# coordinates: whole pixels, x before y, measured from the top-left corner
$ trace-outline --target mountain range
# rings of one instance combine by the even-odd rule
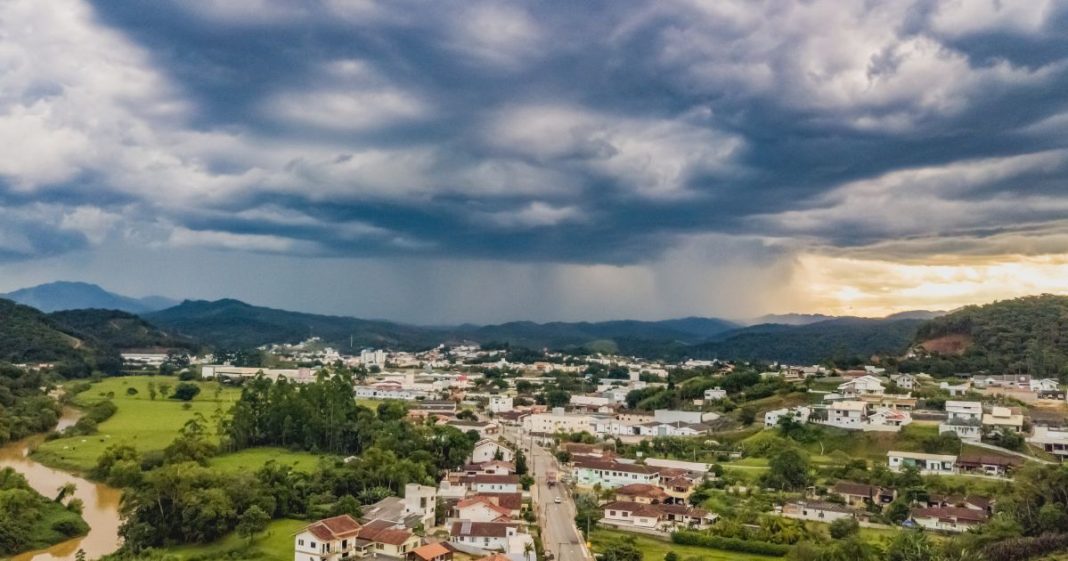
[[[175,306],[179,301],[159,296],[152,296],[141,298],[135,298],[124,296],[110,292],[93,283],[58,281],[17,290],[6,294],[0,294],[0,298],[7,299],[39,310],[46,313],[64,310],[85,309],[109,309],[138,314]]]
[[[352,351],[367,347],[421,349],[444,343],[506,344],[516,347],[557,349],[578,352],[610,351],[653,358],[708,357],[814,362],[835,356],[864,357],[872,354],[904,352],[924,320],[939,316],[941,312],[916,311],[880,319],[794,314],[761,317],[756,324],[714,318],[692,317],[657,321],[623,320],[595,322],[547,322],[519,321],[493,325],[417,326],[387,321],[305,313],[257,306],[229,298],[215,301],[189,300],[158,308],[169,301],[161,298],[137,299],[115,294],[91,284],[59,282],[16,291],[7,295],[27,305],[43,310],[66,310],[51,314],[48,319],[66,332],[86,335],[88,339],[110,348],[206,345],[210,347],[233,349],[255,347],[273,343],[295,343],[313,336],[336,348]],[[105,308],[123,310],[109,314]]]

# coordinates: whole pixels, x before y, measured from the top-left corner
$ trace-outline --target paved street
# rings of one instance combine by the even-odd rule
[[[560,484],[550,488],[547,481],[547,475],[551,472],[562,474],[555,457],[546,449],[535,444],[530,450],[530,440],[525,440],[520,444],[524,450],[528,450],[528,464],[535,479],[535,484],[532,488],[532,499],[538,514],[539,523],[542,529],[543,544],[547,553],[552,553],[559,561],[590,561],[592,556],[586,547],[582,536],[574,524],[576,509],[571,496],[564,485]],[[519,436],[515,429],[505,429],[504,436],[514,443],[518,442]],[[562,499],[560,504],[555,503],[556,496]]]

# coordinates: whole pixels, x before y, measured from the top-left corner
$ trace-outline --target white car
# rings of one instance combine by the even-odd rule
[[[557,504],[561,504],[562,500],[561,497],[557,497],[554,499],[554,503]]]

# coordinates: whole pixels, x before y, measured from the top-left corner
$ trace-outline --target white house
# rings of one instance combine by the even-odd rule
[[[990,413],[984,415],[982,421],[982,425],[989,430],[997,432],[1009,432],[1018,433],[1022,432],[1024,420],[1023,416],[1017,409],[1006,407],[993,407]]]
[[[916,508],[911,513],[911,518],[917,525],[931,530],[956,533],[963,532],[987,521],[988,516],[985,511],[959,507],[935,507],[931,508]]]
[[[1068,431],[1064,430],[1057,430],[1042,426],[1034,427],[1033,435],[1026,439],[1029,444],[1039,447],[1049,453],[1057,456],[1063,460],[1068,458]]]
[[[848,429],[861,429],[865,423],[867,418],[867,402],[847,400],[835,402],[827,406],[827,419],[821,423],[833,426]]]
[[[1047,378],[1045,379],[1031,379],[1029,384],[1030,390],[1037,393],[1046,392],[1056,392],[1059,388],[1059,384],[1057,380]]]
[[[981,423],[983,412],[981,402],[948,400],[945,404],[945,408],[947,415],[946,421],[939,425],[939,433],[954,432],[961,440],[976,441],[981,440]]]
[[[465,477],[465,482],[471,490],[477,493],[514,493],[521,492],[521,485],[519,476],[513,475],[496,475],[479,474]]]
[[[568,433],[591,432],[594,418],[589,415],[565,414],[562,408],[558,408],[549,413],[538,413],[529,415],[523,418],[522,424],[523,432],[539,434],[550,435],[560,432]]]
[[[705,390],[704,395],[704,399],[707,401],[713,401],[725,399],[727,396],[727,391],[721,388],[714,388]]]
[[[908,411],[885,408],[880,408],[868,415],[863,431],[892,432],[896,432],[900,431],[902,427],[909,425],[912,421],[911,415]]]
[[[829,522],[843,518],[855,518],[855,511],[847,506],[833,503],[813,501],[798,501],[784,504],[781,513],[783,517],[796,519]]]
[[[358,549],[356,543],[361,526],[355,519],[348,515],[342,515],[321,520],[307,526],[297,533],[294,539],[295,551],[294,561],[335,561],[352,556],[362,556],[362,547]]]
[[[919,469],[922,474],[952,474],[956,472],[956,464],[957,456],[949,455],[896,451],[888,451],[887,455],[889,468],[893,471],[897,472],[909,466],[914,466]]]
[[[878,378],[870,375],[866,375],[841,384],[837,387],[837,391],[846,398],[850,399],[865,395],[881,395],[886,391],[883,382]]]
[[[514,402],[513,397],[501,395],[493,395],[489,397],[489,402],[487,406],[488,410],[494,413],[501,413],[514,410]]]
[[[695,411],[685,411],[660,409],[654,411],[654,421],[662,423],[675,423],[680,422],[684,423],[697,424],[718,419],[720,415],[716,413]]]
[[[789,415],[797,422],[803,424],[808,422],[812,412],[811,408],[804,406],[800,406],[792,408],[785,408],[769,411],[765,413],[764,422],[766,428],[771,428],[777,426],[782,418]]]
[[[482,496],[478,496],[462,500],[455,505],[453,513],[456,518],[462,520],[469,520],[473,522],[508,522],[511,518],[511,511],[492,502],[488,497]]]
[[[891,381],[895,383],[899,387],[906,390],[912,390],[916,388],[917,382],[915,376],[908,374],[898,374],[890,376]]]
[[[701,528],[706,527],[714,522],[717,516],[704,510],[684,505],[652,504],[640,502],[622,501],[613,501],[602,506],[603,516],[601,523],[622,528],[635,528],[651,530],[669,530],[681,527],[688,528]]]
[[[457,545],[471,547],[488,551],[500,551],[506,553],[523,553],[527,543],[533,544],[532,538],[527,534],[520,532],[516,523],[489,522],[457,521],[452,524],[450,531],[450,542]]]
[[[424,528],[430,528],[434,526],[435,520],[437,500],[437,489],[433,487],[410,483],[405,485],[404,500],[404,511],[406,515],[411,514],[418,514]]]
[[[614,488],[634,483],[642,483],[658,485],[660,481],[660,475],[657,470],[644,465],[619,463],[611,460],[607,461],[582,458],[574,461],[572,467],[572,476],[576,483],[581,486],[592,487],[599,484],[603,488]]]
[[[948,392],[952,396],[962,396],[969,392],[972,386],[971,381],[965,381],[959,384],[951,384],[943,380],[939,385],[939,388]]]
[[[580,395],[572,395],[569,403],[573,406],[594,409],[607,406],[612,404],[612,400],[607,397]]]
[[[508,462],[514,461],[514,452],[508,447],[496,441],[488,439],[482,439],[477,442],[474,447],[470,459],[470,463],[475,464],[480,464],[498,459]]]

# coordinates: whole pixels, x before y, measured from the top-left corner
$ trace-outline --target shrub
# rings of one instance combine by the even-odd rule
[[[176,399],[184,401],[190,401],[200,393],[200,388],[195,384],[187,382],[183,382],[178,384],[177,384],[171,397],[172,399]]]
[[[852,518],[839,518],[832,522],[829,529],[831,537],[835,539],[842,539],[855,534],[859,531],[860,526],[856,519]]]
[[[1068,548],[1068,534],[1045,534],[1041,536],[1010,539],[990,544],[983,549],[983,558],[992,561],[1021,561],[1063,549]]]
[[[735,538],[731,538],[690,531],[677,531],[672,534],[672,541],[677,544],[705,547],[737,552],[781,557],[786,555],[790,550],[790,546],[759,541],[754,541]]]
[[[129,387],[126,391],[126,395],[130,396],[134,396],[138,394],[139,393],[137,389],[133,387]]]

